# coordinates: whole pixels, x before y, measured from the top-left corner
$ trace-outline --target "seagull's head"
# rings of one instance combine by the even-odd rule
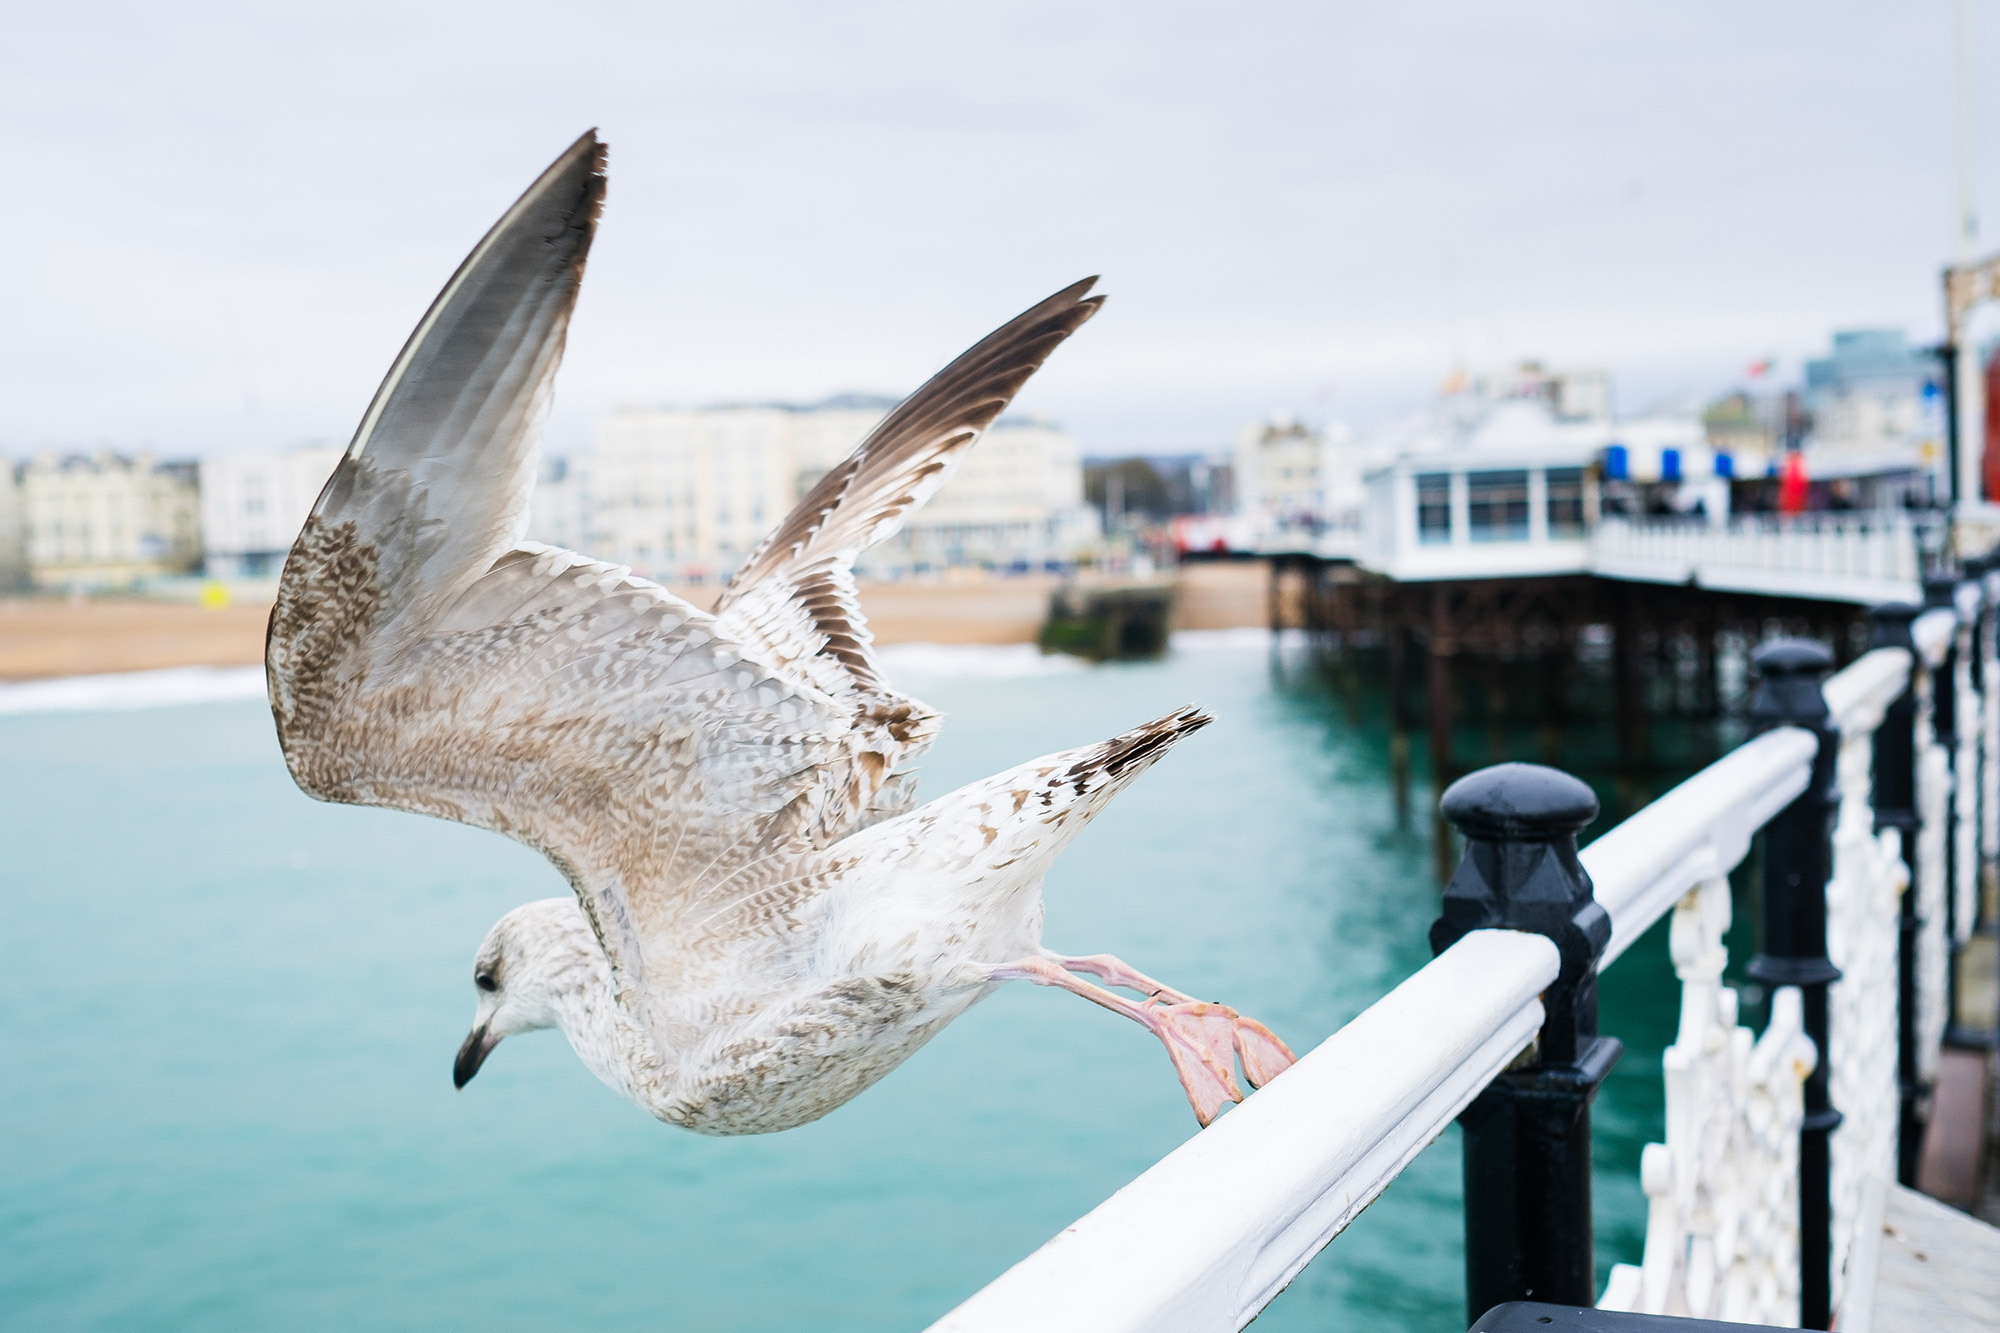
[[[562,1000],[585,982],[579,967],[587,969],[587,951],[597,948],[572,897],[531,902],[507,914],[490,930],[474,958],[473,975],[477,1004],[474,1025],[457,1053],[453,1069],[454,1086],[464,1088],[496,1045],[507,1036],[560,1025]]]

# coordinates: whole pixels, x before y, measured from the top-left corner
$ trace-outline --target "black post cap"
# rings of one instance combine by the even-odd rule
[[[1429,933],[1434,953],[1440,953],[1472,929],[1503,928],[1541,933],[1555,941],[1563,957],[1561,980],[1571,986],[1590,972],[1611,936],[1611,921],[1595,897],[1589,876],[1577,857],[1576,834],[1598,814],[1597,798],[1585,783],[1558,770],[1534,764],[1506,763],[1479,770],[1452,784],[1441,799],[1442,812],[1468,839],[1464,858],[1444,892],[1441,914]],[[1552,1003],[1551,1025],[1571,1022],[1566,1003]],[[1594,1008],[1586,1031],[1594,1032]],[[1562,1020],[1553,1017],[1554,1009],[1564,1009]]]
[[[1960,580],[1954,575],[1935,575],[1926,579],[1924,583],[1924,606],[1929,608],[1954,606],[1956,589]]]
[[[1547,842],[1578,833],[1596,818],[1600,806],[1590,786],[1560,770],[1536,764],[1512,762],[1488,767],[1461,778],[1448,787],[1441,800],[1442,813],[1467,837],[1485,840]]]
[[[1809,674],[1818,675],[1831,671],[1834,660],[1832,652],[1824,645],[1812,640],[1793,638],[1780,638],[1761,645],[1753,655],[1753,665],[1764,676]]]
[[[1833,653],[1822,644],[1804,639],[1777,639],[1762,645],[1753,655],[1752,662],[1761,680],[1751,706],[1751,719],[1761,731],[1780,725],[1822,726],[1830,715],[1819,683],[1833,665]]]
[[[1904,602],[1892,602],[1874,605],[1869,612],[1872,624],[1869,648],[1898,647],[1914,652],[1915,648],[1911,628],[1914,621],[1925,610],[1920,605]]]

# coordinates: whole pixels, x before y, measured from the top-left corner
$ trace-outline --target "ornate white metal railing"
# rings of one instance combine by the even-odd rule
[[[1740,591],[1776,593],[1867,603],[1919,599],[1924,549],[1937,542],[1935,521],[1899,512],[1735,516],[1722,523],[1606,517],[1592,533],[1589,564],[1592,571],[1611,577]]]
[[[1898,916],[1910,876],[1896,832],[1875,829],[1871,768],[1875,735],[1890,705],[1909,687],[1912,669],[1911,655],[1902,649],[1878,649],[1829,680],[1824,693],[1841,731],[1837,776],[1840,803],[1835,830],[1833,874],[1827,889],[1828,955],[1843,977],[1830,991],[1831,1095],[1843,1118],[1831,1143],[1834,1303],[1840,1304],[1849,1251],[1861,1227],[1863,1185],[1870,1177],[1895,1174],[1899,1116],[1896,1005],[1899,970]]]
[[[1917,837],[1915,973],[1914,1020],[1915,1075],[1919,1086],[1934,1084],[1948,1016],[1947,1007],[1950,944],[1946,926],[1949,895],[1947,849],[1952,841],[1949,817],[1953,787],[1952,754],[1937,738],[1936,719],[1937,674],[1955,645],[1958,616],[1952,608],[1937,608],[1917,618],[1910,630],[1925,669],[1917,674],[1915,763],[1917,808],[1921,827]]]
[[[1762,1038],[1737,1025],[1737,996],[1721,984],[1730,916],[1729,885],[1720,877],[1706,880],[1676,905],[1670,947],[1683,988],[1680,1032],[1664,1056],[1667,1140],[1647,1147],[1640,1174],[1649,1202],[1647,1244],[1641,1266],[1616,1265],[1602,1304],[1607,1308],[1742,1321],[1790,1323],[1798,1318],[1797,1133],[1804,1112],[1799,1088],[1818,1057],[1803,1031],[1798,992],[1779,989]],[[1834,1270],[1838,1274],[1858,1225],[1861,1183],[1872,1173],[1894,1173],[1898,1111],[1894,1008],[1882,1002],[1897,986],[1897,912],[1907,874],[1894,833],[1875,834],[1871,794],[1873,734],[1911,677],[1910,653],[1890,647],[1872,652],[1828,681],[1823,692],[1841,737],[1835,777],[1840,798],[1828,899],[1828,953],[1844,977],[1831,991],[1832,1099],[1845,1115],[1832,1143]],[[1744,814],[1759,828],[1773,812],[1760,808]]]
[[[1531,1054],[1564,956],[1545,934],[1474,929],[1267,1086],[942,1319],[937,1330],[1232,1329],[1245,1325],[1503,1071]],[[1818,1062],[1799,989],[1778,987],[1761,1036],[1738,1023],[1738,996],[1722,983],[1731,913],[1728,880],[1759,830],[1810,788],[1820,742],[1812,731],[1783,725],[1744,744],[1590,844],[1578,857],[1611,926],[1596,966],[1607,967],[1671,910],[1670,950],[1682,988],[1679,1032],[1666,1054],[1666,1142],[1647,1147],[1639,1171],[1650,1207],[1643,1262],[1617,1266],[1602,1303],[1609,1308],[1792,1324],[1800,1318],[1800,1151],[1805,1081]],[[1833,1301],[1838,1303],[1869,1180],[1896,1175],[1899,1131],[1899,921],[1912,877],[1897,828],[1880,828],[1872,777],[1876,734],[1887,716],[1911,719],[1918,908],[1916,1065],[1928,1079],[1944,1029],[1948,844],[1977,872],[1983,812],[1971,801],[1949,810],[1956,758],[1963,792],[1987,790],[1995,768],[1974,779],[1981,752],[2000,753],[2000,691],[1978,691],[1968,668],[1945,678],[1961,721],[1957,754],[1936,740],[1931,681],[1954,647],[1967,664],[1981,607],[1932,609],[1909,625],[1913,649],[1879,647],[1827,681],[1823,696],[1838,738],[1832,761],[1837,804],[1826,893],[1826,951],[1842,978],[1828,989],[1831,1103],[1844,1116],[1829,1145]],[[1980,676],[2000,682],[1990,651]]]

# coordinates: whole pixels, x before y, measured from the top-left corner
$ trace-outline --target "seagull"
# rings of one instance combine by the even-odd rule
[[[444,287],[394,362],[287,558],[266,641],[269,696],[285,760],[297,785],[319,800],[413,811],[499,832],[543,852],[574,891],[509,911],[474,956],[475,1021],[453,1065],[461,1089],[505,1036],[554,1026],[598,1079],[663,1122],[715,1136],[779,1131],[815,1120],[860,1094],[1003,981],[1022,980],[1069,991],[1142,1025],[1164,1044],[1201,1125],[1292,1064],[1291,1051],[1261,1023],[1162,985],[1108,954],[1069,956],[1042,947],[1042,878],[1059,852],[1116,794],[1209,716],[1186,707],[1102,742],[1045,756],[917,807],[910,765],[936,738],[941,716],[885,681],[855,589],[854,560],[925,502],[1052,350],[1098,310],[1093,278],[1067,287],[998,328],[904,401],[775,528],[707,613],[623,567],[523,539],[544,417],[605,191],[605,147],[592,130],[561,155],[487,233]]]

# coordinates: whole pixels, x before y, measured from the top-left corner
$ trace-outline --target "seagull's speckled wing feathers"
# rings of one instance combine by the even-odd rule
[[[881,677],[855,590],[852,568],[859,553],[899,531],[908,513],[923,504],[1057,346],[1094,314],[1104,298],[1089,296],[1095,277],[1072,284],[1001,326],[941,371],[902,403],[838,466],[827,473],[736,573],[716,609],[722,628],[775,665],[832,698],[855,700],[858,726],[868,735],[867,766],[885,790],[866,793],[874,816],[894,811],[909,794],[889,787],[889,774],[922,752],[934,736],[938,717],[923,705],[896,692]],[[856,821],[867,822],[872,811],[860,810]]]
[[[515,204],[451,279],[398,359],[287,560],[266,648],[271,700],[286,761],[302,789],[322,799],[409,809],[500,831],[541,849],[567,873],[626,992],[643,979],[647,942],[674,938],[683,922],[717,915],[709,888],[812,819],[851,727],[829,700],[762,667],[701,612],[621,568],[520,541],[552,381],[603,196],[603,147],[592,134],[580,139]],[[736,911],[782,909],[729,897]]]

